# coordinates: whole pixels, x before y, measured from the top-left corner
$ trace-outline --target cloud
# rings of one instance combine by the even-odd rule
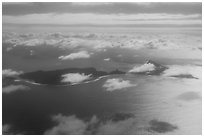
[[[8,135],[10,133],[11,125],[7,124],[3,124],[5,125],[2,125],[2,134],[4,135]]]
[[[70,73],[62,75],[63,79],[60,81],[63,82],[68,83],[66,82],[71,83],[79,83],[83,81],[87,80],[91,78],[91,74],[89,75],[85,75],[83,72],[82,74],[78,73]]]
[[[53,127],[53,128],[46,131],[45,134],[55,135],[64,134],[71,135],[84,134],[85,130],[86,130],[87,126],[85,122],[79,119],[74,116],[64,116],[60,114],[57,115],[52,117],[52,120],[58,123],[59,124]]]
[[[128,71],[132,73],[137,73],[144,72],[151,71],[155,70],[155,65],[150,63],[146,64],[143,65],[138,67],[136,66],[134,67],[130,70]]]
[[[140,35],[142,34],[134,35],[126,35],[124,38],[124,35],[112,35],[108,34],[104,35],[95,33],[78,33],[72,34],[50,33],[46,34],[42,33],[38,34],[19,34],[3,32],[2,42],[10,45],[10,43],[15,51],[15,46],[40,46],[47,45],[60,48],[64,50],[71,49],[80,49],[81,51],[85,50],[89,51],[100,51],[105,50],[108,48],[112,48],[116,47],[121,48],[133,49],[135,50],[145,48],[149,49],[153,49],[154,54],[162,56],[168,56],[178,58],[179,56],[183,57],[184,56],[190,58],[201,58],[201,53],[200,48],[202,47],[201,38],[197,36],[181,35],[159,35],[155,36],[151,35]],[[61,56],[61,58],[65,58],[67,56]],[[7,48],[9,47],[5,47],[5,49]],[[154,49],[159,49],[157,50]]]
[[[46,130],[43,134],[50,135],[83,135],[81,134],[88,135],[94,135],[92,134],[101,135],[128,135],[149,134],[154,134],[170,132],[175,130],[178,129],[177,126],[171,124],[167,122],[155,120],[155,119],[149,121],[149,123],[141,124],[137,118],[131,115],[131,116],[126,117],[127,115],[128,114],[121,114],[109,117],[109,116],[105,119],[101,118],[100,120],[97,116],[93,116],[88,120],[86,120],[86,121],[76,117],[75,115],[65,116],[61,114],[56,115],[52,116],[52,121],[56,123],[56,125],[50,129]],[[116,118],[124,115],[126,118],[117,120],[113,120]]]
[[[112,42],[107,40],[104,40],[100,34],[87,33],[83,33],[71,34],[64,35],[60,33],[49,33],[43,34],[45,33],[37,34],[13,34],[5,32],[3,34],[3,38],[2,42],[6,44],[12,45],[13,50],[16,46],[40,46],[47,45],[55,47],[58,47],[64,50],[68,49],[81,48],[84,54],[89,54],[85,51],[83,51],[83,49],[90,49],[94,51],[100,51],[104,49],[109,47],[110,49],[112,46]]]
[[[90,58],[90,54],[86,51],[79,51],[81,52],[73,53],[72,53],[66,56],[60,56],[59,59],[64,60],[71,60],[83,58]]]
[[[45,43],[43,39],[29,39],[31,40],[27,40],[21,43],[18,44],[20,45],[28,46],[32,46],[43,45]]]
[[[3,87],[2,90],[3,93],[8,93],[6,94],[10,93],[20,90],[22,91],[27,90],[31,89],[30,88],[26,86],[22,85],[8,85],[10,86]]]
[[[196,78],[200,78],[201,80],[202,76],[202,68],[201,66],[185,65],[171,65],[170,64],[169,69],[167,69],[163,72],[163,76],[180,76],[184,75],[182,76],[188,75],[186,76],[191,75]]]
[[[60,114],[53,116],[52,119],[55,122],[57,122],[57,125],[50,129],[44,132],[46,133],[43,134],[52,135],[58,135],[63,134],[72,135],[91,134],[100,134],[98,135],[107,134],[135,134],[133,129],[135,128],[136,123],[134,118],[128,118],[124,120],[114,121],[112,119],[108,119],[104,121],[102,121],[95,116],[93,116],[90,120],[86,121],[86,122],[80,119],[73,115],[69,116],[64,116]],[[132,129],[132,133],[131,131]]]
[[[105,58],[104,61],[110,61],[110,58]]]
[[[131,84],[130,81],[117,78],[112,78],[114,79],[109,79],[104,83],[103,87],[106,88],[107,91],[111,91],[118,90],[130,87],[136,86],[136,84]]]
[[[2,127],[2,135],[23,135],[26,133],[24,132],[18,132],[13,130],[13,126],[9,124],[3,124]]]
[[[188,15],[182,14],[172,14],[160,13],[132,14],[105,14],[83,13],[71,13],[59,14],[48,13],[44,14],[32,14],[21,16],[3,16],[3,22],[4,24],[8,23],[23,24],[43,24],[74,25],[79,25],[83,24],[85,25],[89,24],[106,26],[110,25],[114,26],[115,25],[134,25],[132,26],[141,25],[153,26],[156,25],[176,25],[174,26],[180,25],[187,26],[191,25],[198,26],[202,24],[201,15],[202,14],[192,14]]]
[[[2,71],[2,75],[3,79],[5,77],[11,77],[19,75],[23,73],[22,71],[17,72],[19,71],[15,71],[11,69],[5,69]]]

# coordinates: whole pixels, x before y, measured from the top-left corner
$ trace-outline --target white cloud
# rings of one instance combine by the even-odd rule
[[[104,83],[103,87],[106,88],[107,91],[111,91],[118,90],[125,88],[136,86],[136,84],[131,84],[130,81],[117,78],[112,78],[114,79],[109,79]]]
[[[2,90],[3,93],[10,93],[20,90],[24,90],[22,91],[26,90],[29,90],[30,88],[26,86],[22,85],[8,85],[10,86],[3,87]]]
[[[104,124],[101,125],[97,130],[97,134],[101,135],[105,134],[103,135],[117,135],[132,134],[138,134],[137,131],[138,133],[137,125],[138,127],[136,119],[132,118],[130,118],[128,119],[116,122],[112,121],[108,121]]]
[[[110,61],[110,58],[105,58],[104,61]]]
[[[73,53],[72,53],[66,56],[60,56],[59,59],[64,60],[71,60],[83,58],[90,58],[90,54],[86,51],[79,51],[81,52]]]
[[[149,55],[153,57],[170,58],[182,58],[197,59],[201,59],[202,55],[201,49],[202,47],[202,40],[200,36],[195,36],[182,34],[168,35],[151,35],[153,34],[148,35],[144,35],[140,34],[136,35],[126,34],[119,34],[115,35],[107,34],[103,34],[95,33],[97,34],[83,33],[70,33],[65,35],[59,34],[46,33],[35,34],[12,34],[4,32],[3,34],[3,46],[12,45],[12,50],[15,50],[16,46],[40,46],[47,45],[64,50],[68,50],[87,51],[88,55],[84,52],[81,53],[86,57],[91,56],[91,52],[96,52],[105,51],[110,48],[123,48],[131,50],[135,50],[142,49],[142,50],[151,49],[151,51],[144,53],[144,56]],[[67,55],[63,55],[58,58],[62,60],[66,59]],[[93,37],[89,38],[89,35],[94,35]],[[23,37],[22,35],[27,35]],[[70,57],[68,54],[68,59]]]
[[[35,46],[44,44],[44,40],[42,39],[31,39],[26,41],[25,41],[21,43],[18,44],[22,45],[20,44],[27,46]]]
[[[187,75],[192,75],[193,77],[200,78],[201,80],[202,76],[202,68],[201,66],[185,65],[181,66],[183,65],[172,65],[168,66],[170,68],[168,69],[163,72],[163,76],[172,76]]]
[[[73,115],[69,116],[64,116],[60,114],[53,116],[52,119],[55,122],[57,122],[57,125],[50,129],[49,129],[43,133],[49,135],[66,135],[64,134],[71,135],[79,135],[83,134],[88,135],[92,134],[101,135],[122,135],[127,134],[131,135],[135,134],[139,134],[140,132],[144,134],[145,132],[148,133],[148,132],[145,127],[144,129],[139,123],[138,120],[133,117],[117,121],[113,121],[112,119],[103,120],[105,121],[99,119],[95,116],[94,116],[89,120],[85,121],[81,119],[80,119]]]
[[[144,72],[151,71],[155,70],[155,65],[150,63],[146,64],[143,65],[138,67],[136,66],[134,67],[130,70],[128,71],[132,73],[137,73]]]
[[[79,83],[83,81],[87,80],[91,78],[91,74],[89,75],[85,75],[83,72],[82,74],[78,73],[70,73],[62,75],[63,79],[62,78],[61,82]]]
[[[9,77],[16,76],[23,73],[22,71],[17,72],[19,71],[14,71],[11,69],[4,69],[2,72],[2,77],[4,78],[5,77]]]
[[[51,129],[46,131],[45,134],[55,135],[64,134],[71,135],[84,134],[85,130],[86,130],[87,126],[85,122],[79,119],[74,116],[64,116],[60,114],[57,115],[52,117],[52,120],[58,123],[59,124],[55,126]]]

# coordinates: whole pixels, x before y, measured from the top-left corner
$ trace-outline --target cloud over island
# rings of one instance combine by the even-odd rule
[[[107,91],[111,91],[118,90],[130,87],[136,86],[136,84],[131,84],[129,80],[124,80],[120,78],[112,78],[114,79],[110,79],[106,80],[106,81],[103,86]]]
[[[85,75],[83,72],[82,74],[78,73],[70,73],[62,75],[63,80],[62,78],[61,82],[62,82],[74,84],[74,83],[78,83],[82,82],[91,78],[91,74],[89,75]]]
[[[78,52],[69,54],[69,55],[57,57],[60,59],[63,60],[71,60],[85,58],[90,58],[90,54],[86,51],[80,51]]]

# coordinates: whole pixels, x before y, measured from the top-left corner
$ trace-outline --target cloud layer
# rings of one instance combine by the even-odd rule
[[[137,35],[123,35],[125,34],[117,35],[105,34],[89,33],[85,33],[65,34],[58,33],[38,34],[33,33],[29,34],[24,34],[8,33],[4,32],[2,40],[3,44],[7,44],[12,45],[5,48],[12,48],[11,50],[18,46],[40,46],[47,45],[60,48],[64,50],[69,49],[76,49],[74,48],[83,49],[80,52],[72,53],[72,55],[62,56],[59,58],[63,59],[67,59],[65,58],[71,59],[78,54],[82,54],[83,56],[88,58],[91,55],[85,50],[100,51],[103,49],[116,47],[115,48],[135,49],[136,50],[144,48],[148,49],[171,50],[185,49],[191,51],[191,52],[196,51],[200,51],[202,48],[201,37],[177,34],[178,35],[150,35],[152,34],[146,35],[139,34]],[[157,53],[162,54],[163,52]]]
[[[61,82],[70,83],[75,84],[73,83],[78,83],[82,82],[91,78],[91,74],[89,75],[85,75],[83,72],[82,74],[78,73],[70,73],[62,75],[63,80],[62,78]]]
[[[96,25],[102,25],[106,26],[110,25],[114,26],[115,25],[127,25],[125,26],[138,25],[140,26],[145,25],[149,26],[160,25],[176,25],[174,26],[180,25],[185,26],[192,25],[196,26],[197,25],[201,25],[202,23],[201,18],[201,14],[192,14],[188,15],[180,14],[172,14],[160,13],[132,14],[105,14],[83,13],[77,13],[73,14],[73,13],[60,14],[53,16],[53,13],[47,13],[45,14],[33,14],[21,16],[3,16],[3,23],[30,24],[46,24],[50,25],[50,24],[71,25],[91,24]]]
[[[138,2],[129,3],[121,2],[112,3],[102,2],[94,2],[85,3],[87,2],[79,3],[70,3],[65,3],[16,3],[9,3],[11,4],[4,3],[2,9],[3,16],[3,20],[2,20],[4,24],[10,23],[17,24],[45,24],[70,25],[74,26],[81,25],[95,25],[110,26],[114,27],[118,25],[133,26],[141,25],[154,26],[154,25],[158,26],[165,25],[167,28],[170,25],[183,27],[184,26],[201,26],[202,22],[201,16],[202,12],[202,4],[200,3],[165,3],[153,3],[145,2],[147,3]]]
[[[137,86],[135,84],[131,84],[129,80],[125,80],[118,78],[112,78],[114,79],[109,79],[104,83],[103,87],[106,88],[107,91],[111,91],[118,90],[130,87]]]

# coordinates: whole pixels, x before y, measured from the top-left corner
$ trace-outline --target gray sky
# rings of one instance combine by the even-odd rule
[[[17,24],[32,24],[65,25],[87,25],[112,26],[116,25],[133,26],[139,26],[143,25],[150,26],[185,26],[185,27],[192,26],[201,26],[202,10],[202,4],[200,3],[146,3],[98,3],[100,2],[92,3],[5,3],[4,1],[2,8],[3,20],[3,24],[10,24],[8,23]]]

